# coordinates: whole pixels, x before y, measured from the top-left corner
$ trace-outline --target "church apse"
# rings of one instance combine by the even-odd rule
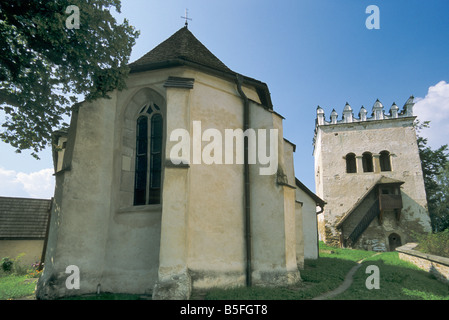
[[[46,268],[38,284],[37,297],[44,299],[102,291],[147,294],[154,299],[188,299],[193,290],[242,286],[284,286],[301,282],[299,268],[309,247],[317,247],[315,228],[316,204],[320,199],[309,192],[295,193],[298,187],[293,166],[294,146],[283,138],[283,117],[274,111],[267,84],[234,72],[219,60],[184,27],[132,64],[125,90],[111,92],[111,98],[82,103],[73,115],[64,151],[55,151],[56,184],[54,215],[49,234]],[[71,264],[80,269],[80,289],[73,290],[65,286],[65,270]],[[309,243],[306,250],[302,239],[305,227]],[[231,140],[234,153],[228,158],[227,146]]]

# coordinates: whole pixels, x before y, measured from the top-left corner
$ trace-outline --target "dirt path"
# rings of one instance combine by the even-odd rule
[[[357,262],[357,265],[350,269],[350,270],[347,274],[343,282],[340,286],[333,290],[325,293],[319,296],[312,299],[313,300],[325,300],[336,296],[344,292],[345,291],[352,285],[353,281],[353,277],[357,270],[361,267],[362,263],[366,258],[363,259]],[[379,254],[381,253],[377,253],[369,257],[371,257]]]

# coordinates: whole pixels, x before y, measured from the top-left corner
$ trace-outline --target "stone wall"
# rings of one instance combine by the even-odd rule
[[[401,188],[403,207],[401,213],[400,227],[406,231],[407,240],[414,240],[409,238],[411,231],[422,233],[431,232],[430,219],[428,213],[423,179],[413,122],[416,117],[410,116],[404,117],[346,123],[346,122],[317,125],[314,142],[316,194],[327,203],[324,211],[319,220],[320,239],[331,245],[340,245],[340,232],[335,226],[338,222],[365,194],[382,176],[404,182]],[[382,171],[380,167],[380,153],[389,151],[391,170]],[[356,172],[347,172],[345,157],[350,154],[354,154],[356,159]],[[364,170],[362,157],[364,153],[372,153],[372,170]],[[398,227],[394,226],[390,232],[398,232]]]
[[[445,283],[449,284],[449,258],[447,258],[420,252],[414,249],[417,245],[417,243],[407,243],[407,244],[396,249],[399,253],[399,258],[405,261],[411,262],[418,267],[435,275],[437,279]]]

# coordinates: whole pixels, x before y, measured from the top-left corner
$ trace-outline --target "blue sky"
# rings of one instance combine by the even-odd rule
[[[122,13],[117,15],[118,22],[126,17],[141,33],[133,50],[130,61],[134,61],[166,39],[184,25],[185,8],[189,8],[189,29],[201,42],[232,70],[267,83],[269,87],[275,110],[284,116],[284,136],[298,146],[295,155],[295,172],[297,177],[313,191],[315,190],[312,145],[316,108],[319,104],[325,111],[327,120],[333,107],[340,115],[346,102],[352,106],[356,117],[362,104],[369,111],[377,98],[383,103],[387,112],[394,101],[401,108],[411,94],[416,98],[415,114],[422,120],[431,120],[431,128],[422,133],[435,148],[449,141],[449,0],[383,0],[281,0],[277,1],[243,0],[212,1],[208,0],[152,0],[122,0]],[[50,198],[53,194],[52,160],[50,149],[41,153],[41,161],[34,160],[27,152],[16,155],[13,148],[0,142],[0,195]],[[380,29],[367,29],[365,21],[371,14],[365,12],[369,4],[379,7]]]

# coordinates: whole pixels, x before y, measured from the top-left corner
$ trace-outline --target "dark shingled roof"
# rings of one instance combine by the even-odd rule
[[[152,50],[136,61],[130,64],[131,71],[136,71],[154,64],[172,60],[182,60],[190,62],[206,67],[225,72],[233,72],[214,55],[189,31],[187,27],[183,27],[170,37]]]
[[[51,205],[51,200],[43,199],[15,198],[9,197],[0,197],[0,240],[7,240],[40,239],[45,239],[47,226]]]
[[[183,27],[166,40],[158,45],[152,50],[134,62],[129,64],[130,69],[130,73],[134,73],[157,69],[181,66],[187,66],[200,69],[205,72],[211,73],[215,75],[223,77],[231,81],[235,81],[238,74],[230,69],[213,54],[189,31],[187,27]],[[254,86],[259,96],[261,103],[266,107],[271,110],[273,109],[270,93],[266,84],[253,78],[247,77],[242,75],[243,83]]]

